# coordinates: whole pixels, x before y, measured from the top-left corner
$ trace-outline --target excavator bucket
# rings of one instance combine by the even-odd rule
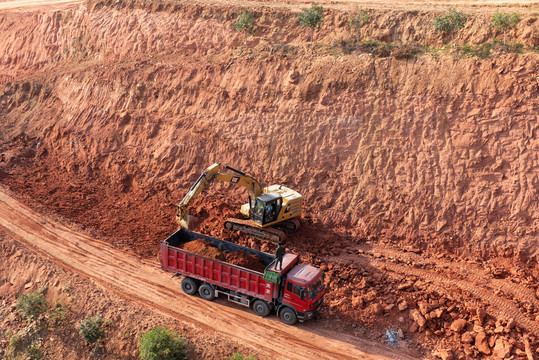
[[[195,216],[188,214],[187,213],[179,223],[181,227],[190,230],[194,230],[195,226],[198,224],[199,218]]]

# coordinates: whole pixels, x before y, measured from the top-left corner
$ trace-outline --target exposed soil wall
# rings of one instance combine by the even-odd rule
[[[538,55],[534,53],[501,55],[491,59],[425,56],[408,60],[376,58],[368,54],[340,56],[326,55],[316,46],[306,46],[307,32],[296,26],[294,13],[265,8],[257,10],[263,21],[246,49],[231,23],[241,9],[175,5],[151,5],[151,12],[136,3],[113,6],[100,2],[69,11],[24,15],[0,15],[0,82],[0,115],[2,119],[0,177],[4,183],[45,203],[84,224],[97,225],[106,234],[152,246],[173,228],[173,207],[204,168],[216,160],[249,171],[266,183],[283,183],[305,195],[305,213],[334,230],[399,243],[409,242],[463,252],[469,247],[479,254],[518,254],[525,258],[538,255],[539,199]],[[362,35],[385,41],[396,35],[391,21],[401,24],[397,38],[442,44],[427,18],[412,12],[393,13],[379,11]],[[346,27],[346,13],[333,11],[317,35],[326,45],[352,34]],[[489,21],[490,12],[475,15],[457,39],[461,42],[480,43],[494,34],[480,25]],[[513,36],[526,44],[535,44],[535,17],[525,13]]]

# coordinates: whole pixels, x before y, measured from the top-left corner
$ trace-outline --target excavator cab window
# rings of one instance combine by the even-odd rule
[[[280,195],[273,193],[267,193],[269,194],[264,194],[256,198],[255,205],[253,211],[252,217],[255,222],[261,225],[264,225],[276,221],[282,205],[282,199]]]

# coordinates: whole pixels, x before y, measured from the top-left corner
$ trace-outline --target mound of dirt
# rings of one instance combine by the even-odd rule
[[[236,265],[259,272],[264,272],[265,266],[263,262],[256,255],[250,254],[243,250],[230,252],[222,251],[213,246],[209,243],[201,239],[197,239],[186,243],[182,246],[183,250],[193,253],[215,260],[223,261],[232,264]]]
[[[225,256],[226,262],[253,270],[263,273],[265,269],[265,266],[257,256],[252,254],[247,253],[246,251],[240,250],[241,251],[236,251],[228,253]]]
[[[214,247],[206,241],[199,239],[185,243],[182,247],[183,250],[193,253],[215,260],[220,260],[220,261],[224,260],[223,253],[218,249]]]

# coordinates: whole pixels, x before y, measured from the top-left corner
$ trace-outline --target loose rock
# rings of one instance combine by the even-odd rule
[[[453,322],[450,327],[450,329],[458,333],[461,333],[462,331],[467,325],[468,324],[466,320],[462,319],[458,319],[454,321]]]
[[[489,348],[487,334],[483,331],[479,333],[478,333],[475,339],[475,345],[480,352],[486,355],[490,355],[491,353],[490,346]]]
[[[509,357],[511,353],[512,347],[510,343],[507,340],[503,339],[497,339],[493,350],[493,355],[500,359],[505,359]]]

